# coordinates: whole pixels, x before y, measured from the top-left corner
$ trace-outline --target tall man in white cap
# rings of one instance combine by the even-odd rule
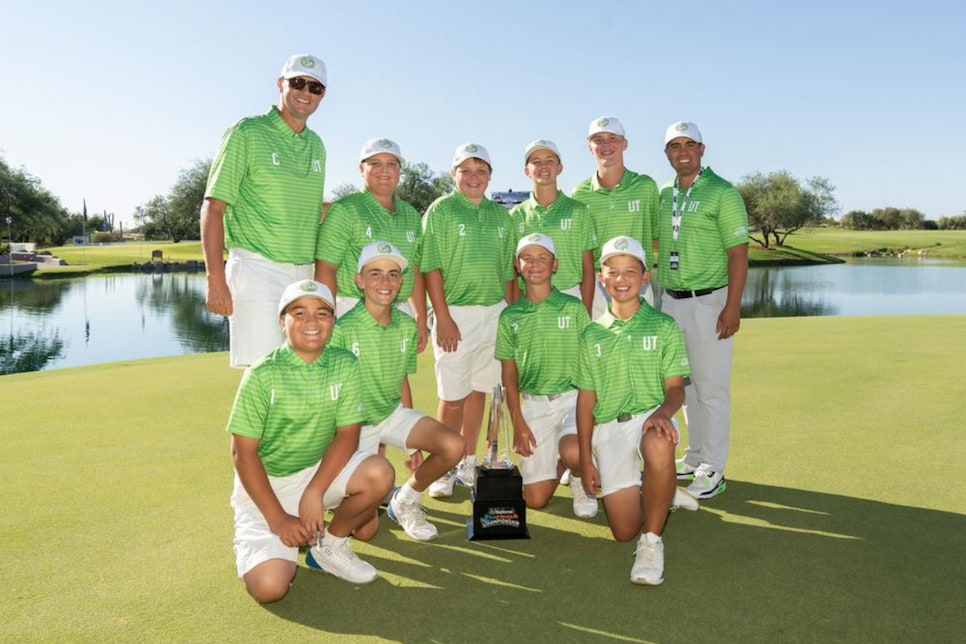
[[[629,147],[623,124],[615,117],[604,116],[593,120],[589,125],[587,138],[589,149],[597,165],[596,173],[575,187],[572,194],[573,198],[586,204],[594,224],[597,246],[595,253],[595,269],[600,270],[600,245],[612,238],[623,235],[638,239],[650,249],[659,203],[659,194],[656,182],[649,175],[635,173],[624,166],[624,152]],[[604,288],[599,286],[596,297],[593,317],[597,318],[607,309]],[[649,283],[645,288],[645,298],[653,305],[652,287]]]
[[[523,494],[528,508],[543,508],[550,502],[564,466],[572,472],[569,480],[574,514],[582,518],[592,518],[598,511],[597,499],[585,492],[580,478],[579,455],[576,431],[576,389],[573,383],[580,334],[590,323],[589,315],[578,299],[563,293],[551,284],[559,264],[554,240],[542,233],[530,233],[521,237],[517,247],[516,265],[525,285],[524,296],[506,308],[500,316],[495,355],[502,363],[502,380],[514,433],[514,451],[521,455],[520,468],[523,480]]]
[[[307,127],[307,119],[316,111],[326,92],[327,78],[325,63],[310,54],[299,54],[288,58],[277,79],[279,102],[262,115],[242,119],[226,131],[210,171],[201,212],[201,235],[207,275],[206,307],[212,312],[230,317],[230,365],[244,368],[279,344],[281,337],[273,308],[285,286],[295,280],[311,278],[324,191],[326,151],[320,137]],[[228,249],[228,264],[223,263],[223,250]]]
[[[622,235],[604,243],[601,253],[602,273],[598,276],[611,297],[608,311],[585,329],[580,338],[575,384],[578,388],[577,425],[582,480],[587,491],[601,496],[614,539],[623,542],[639,538],[630,577],[631,583],[653,585],[664,582],[664,548],[662,536],[669,509],[675,506],[697,511],[699,502],[675,486],[674,450],[679,437],[673,418],[684,399],[684,379],[690,372],[683,339],[672,318],[644,304],[639,294],[648,278],[645,253],[639,241]],[[642,455],[644,471],[641,477]]]
[[[699,499],[712,498],[727,489],[724,474],[730,439],[730,382],[734,335],[740,327],[740,306],[748,269],[748,219],[745,205],[737,189],[701,163],[705,147],[697,124],[680,121],[668,126],[665,137],[665,153],[677,176],[662,189],[660,214],[656,231],[660,251],[659,270],[661,283],[664,288],[663,310],[674,317],[684,336],[692,369],[690,384],[686,388],[685,417],[688,429],[688,448],[677,466],[678,478],[693,479],[687,490]]]
[[[350,546],[350,536],[370,540],[378,529],[376,510],[393,482],[393,466],[383,457],[358,450],[360,425],[364,417],[358,363],[352,353],[328,345],[335,320],[333,297],[326,286],[312,280],[303,280],[287,285],[273,310],[286,339],[282,345],[253,364],[242,376],[226,430],[231,433],[231,454],[236,473],[231,501],[235,517],[234,545],[237,570],[249,593],[260,603],[274,602],[285,596],[295,575],[299,546],[310,546],[305,559],[308,566],[357,584],[376,580],[377,570],[357,557]],[[333,510],[332,521],[324,522],[325,510]]]
[[[437,528],[429,523],[420,505],[421,493],[434,481],[449,470],[464,456],[464,443],[458,433],[412,407],[412,396],[408,375],[417,371],[417,329],[414,320],[393,305],[403,282],[408,262],[399,249],[387,241],[375,241],[363,246],[358,257],[355,284],[363,293],[363,300],[337,320],[330,345],[352,351],[359,358],[365,419],[361,432],[359,450],[377,454],[380,444],[394,446],[414,455],[416,459],[409,462],[414,472],[389,501],[387,514],[413,538],[423,542],[437,537]],[[428,454],[424,461],[421,456],[422,450]]]
[[[552,276],[552,285],[562,292],[581,299],[590,314],[595,293],[595,279],[594,260],[595,240],[592,221],[585,205],[564,195],[557,185],[557,179],[563,170],[563,166],[557,145],[552,141],[542,139],[531,142],[524,151],[524,170],[533,187],[530,198],[511,209],[511,215],[516,225],[518,238],[522,238],[532,233],[541,233],[552,238],[555,245],[557,267]]]
[[[475,484],[477,444],[483,416],[486,394],[500,383],[500,365],[493,354],[500,311],[518,294],[513,265],[516,237],[512,220],[505,208],[485,198],[492,168],[488,153],[482,145],[468,143],[457,147],[451,166],[456,190],[431,204],[424,216],[424,235],[421,265],[435,317],[432,333],[439,404],[438,418],[446,427],[461,428],[466,450],[465,457],[458,466],[430,486],[429,493],[432,497],[451,497],[456,478],[468,486]]]
[[[419,333],[418,351],[423,351],[427,341],[426,298],[423,278],[419,268],[422,228],[421,216],[411,205],[395,196],[404,160],[398,144],[387,138],[369,139],[360,152],[359,169],[365,186],[362,190],[343,197],[330,205],[323,220],[316,249],[316,279],[328,286],[336,296],[336,313],[339,318],[354,307],[362,297],[362,292],[355,280],[356,265],[363,247],[376,240],[386,241],[401,251],[407,262],[396,305],[416,320]]]

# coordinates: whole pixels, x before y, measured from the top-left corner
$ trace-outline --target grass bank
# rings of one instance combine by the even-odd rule
[[[749,257],[751,266],[809,265],[841,262],[845,256],[862,256],[869,252],[894,255],[910,248],[912,257],[921,249],[929,258],[946,259],[966,259],[966,231],[858,231],[830,228],[805,228],[788,237],[784,246],[765,249],[753,243],[750,249]],[[62,276],[76,276],[88,273],[129,270],[132,264],[141,264],[151,261],[153,250],[160,250],[165,261],[204,260],[200,241],[175,243],[166,242],[129,242],[122,244],[83,247],[67,246],[48,249],[56,256],[65,259],[69,266],[39,270],[32,275],[39,278],[52,278]]]
[[[548,510],[529,512],[531,540],[468,543],[463,526],[471,508],[464,487],[449,501],[426,499],[426,508],[441,532],[435,543],[415,543],[385,522],[374,541],[356,548],[381,571],[376,583],[358,588],[301,567],[289,598],[263,609],[249,599],[235,576],[228,497],[232,474],[224,425],[240,373],[228,368],[225,354],[187,356],[0,377],[2,409],[0,464],[5,492],[0,518],[0,577],[4,582],[0,641],[269,641],[319,639],[334,642],[418,641],[691,642],[701,633],[732,642],[812,642],[957,641],[966,628],[961,599],[966,577],[966,487],[955,484],[955,466],[966,458],[962,403],[966,395],[966,316],[838,317],[746,320],[736,341],[732,451],[728,491],[695,513],[675,513],[667,526],[667,581],[659,588],[634,587],[627,581],[634,545],[613,543],[602,514],[590,521],[573,519],[568,490],[559,490]],[[430,357],[423,354],[414,387],[417,408],[436,409]]]

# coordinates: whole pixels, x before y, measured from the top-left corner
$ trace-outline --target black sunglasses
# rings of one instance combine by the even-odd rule
[[[325,86],[318,82],[314,81],[310,81],[301,77],[296,77],[288,79],[289,86],[295,90],[303,90],[307,87],[310,92],[315,95],[322,95],[325,91]]]

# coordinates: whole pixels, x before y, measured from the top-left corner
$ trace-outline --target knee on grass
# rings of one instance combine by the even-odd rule
[[[278,560],[271,560],[260,565],[245,575],[243,579],[247,592],[260,604],[269,604],[280,600],[286,596],[290,588],[297,568],[293,562]]]

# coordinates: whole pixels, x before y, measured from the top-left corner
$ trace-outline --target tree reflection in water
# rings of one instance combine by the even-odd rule
[[[57,332],[51,336],[28,332],[20,332],[0,337],[0,375],[41,370],[51,361],[62,357],[64,349],[64,343]]]
[[[788,276],[780,271],[765,268],[750,272],[748,282],[742,298],[741,311],[741,318],[770,317],[792,317],[833,315],[837,312],[834,307],[816,298],[814,293],[805,293],[795,289],[794,284],[788,280]],[[775,294],[781,293],[780,300]]]
[[[137,285],[136,298],[139,304],[146,305],[155,311],[169,315],[173,325],[177,332],[179,344],[196,353],[218,352],[228,350],[228,337],[227,318],[213,315],[207,312],[203,293],[191,288],[188,282],[189,276],[180,274],[159,274]]]

